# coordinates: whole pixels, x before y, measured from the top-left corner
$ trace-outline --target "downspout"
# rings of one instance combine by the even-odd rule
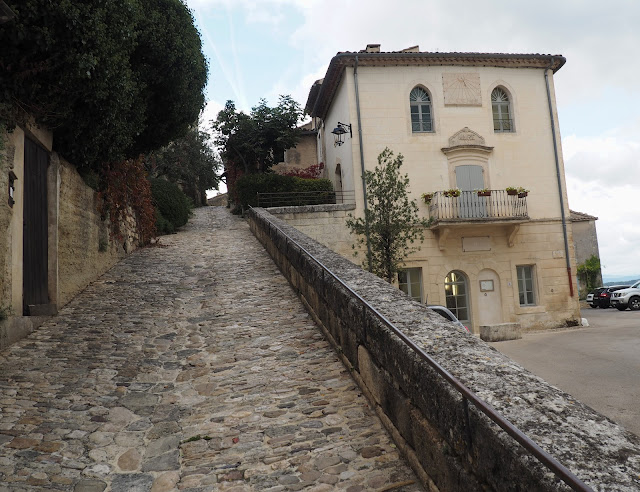
[[[553,57],[551,57],[551,62],[549,67],[545,71],[545,79],[551,126],[555,160],[557,180],[560,203],[565,253],[566,263],[570,292],[570,296],[573,297],[574,295],[571,266],[570,262],[568,238],[563,196],[562,191],[562,184],[559,161],[555,124],[552,105],[548,75],[548,70],[550,70],[553,65]]]
[[[357,119],[359,143],[362,184],[363,190],[363,195],[365,218],[365,233],[367,249],[368,270],[372,272],[372,267],[370,237],[368,214],[368,206],[365,173],[365,167],[363,149],[363,143],[361,117],[359,99],[358,76],[357,72],[358,66],[358,57],[357,54],[355,58],[354,77],[355,91],[356,101]]]

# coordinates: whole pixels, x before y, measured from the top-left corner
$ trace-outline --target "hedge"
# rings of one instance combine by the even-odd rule
[[[192,204],[189,199],[176,184],[162,179],[150,179],[151,187],[154,204],[156,208],[156,230],[159,235],[173,233],[178,228],[186,224],[191,214]]]
[[[279,202],[273,202],[269,206],[294,205],[305,205],[323,203],[335,203],[335,196],[332,183],[327,179],[307,179],[270,173],[250,174],[240,177],[235,184],[238,199],[242,208],[254,207],[258,206],[257,193],[285,193],[302,192],[306,193],[319,192],[327,192],[320,195],[315,194],[288,198]]]

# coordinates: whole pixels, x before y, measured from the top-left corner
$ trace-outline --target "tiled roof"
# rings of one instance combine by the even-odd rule
[[[592,221],[598,220],[598,217],[593,216],[585,213],[570,210],[570,219],[572,222],[585,221]]]
[[[427,66],[431,65],[448,66],[471,66],[478,67],[487,66],[492,67],[553,69],[554,73],[562,67],[567,60],[561,55],[493,53],[459,52],[429,52],[407,51],[373,52],[364,50],[359,52],[340,52],[332,58],[323,80],[315,82],[310,91],[305,110],[310,115],[325,118],[345,67],[358,65],[359,66],[391,66],[395,65],[410,66]]]

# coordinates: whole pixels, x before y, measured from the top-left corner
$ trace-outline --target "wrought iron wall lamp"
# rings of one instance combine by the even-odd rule
[[[335,127],[331,133],[334,134],[334,146],[340,146],[344,143],[343,136],[348,132],[352,139],[352,128],[351,124],[345,124],[338,121],[336,128]]]

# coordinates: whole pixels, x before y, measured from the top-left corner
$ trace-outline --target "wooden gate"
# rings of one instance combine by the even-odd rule
[[[24,315],[31,315],[29,306],[45,305],[49,303],[48,290],[48,221],[47,198],[47,170],[49,159],[47,151],[31,140],[25,137],[24,154],[24,189],[23,198],[24,210],[23,233],[23,307]]]

